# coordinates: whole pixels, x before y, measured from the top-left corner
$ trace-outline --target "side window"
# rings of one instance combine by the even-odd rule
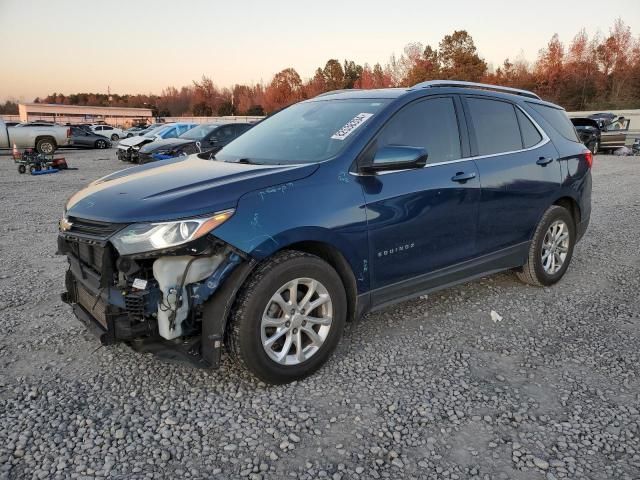
[[[439,97],[416,102],[405,107],[390,120],[383,130],[378,138],[378,148],[389,145],[397,145],[423,147],[428,151],[428,163],[434,163],[455,160],[461,158],[460,137],[454,103],[451,97]]]
[[[109,126],[105,126],[104,125],[103,130],[113,130],[113,127]]]
[[[102,131],[103,129],[103,127],[101,126],[95,127],[95,130],[98,131]]]
[[[516,108],[516,112],[521,130],[523,143],[525,148],[529,148],[539,143],[543,139],[540,133],[527,116],[518,108]]]
[[[230,139],[234,134],[234,127],[235,126],[231,125],[227,126],[220,129],[219,136],[223,141],[226,140]]]
[[[581,143],[577,136],[577,134],[573,125],[569,119],[565,111],[559,108],[555,108],[545,105],[528,102],[526,103],[537,112],[562,136],[567,139],[577,143]]]
[[[495,100],[469,97],[467,101],[471,117],[471,121],[475,133],[478,150],[478,155],[487,155],[522,150],[522,141],[514,107],[511,103]]]

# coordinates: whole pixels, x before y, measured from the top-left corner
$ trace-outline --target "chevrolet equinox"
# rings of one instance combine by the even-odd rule
[[[72,306],[75,316],[96,333],[104,345],[123,341],[135,350],[204,368],[217,368],[225,346],[233,358],[266,383],[285,383],[308,376],[326,362],[340,339],[346,321],[391,304],[492,273],[512,269],[524,283],[547,287],[561,280],[569,265],[575,245],[584,233],[590,219],[592,154],[582,145],[564,110],[527,91],[468,82],[429,81],[407,88],[333,91],[291,106],[267,118],[212,156],[192,156],[121,170],[94,182],[68,199],[59,228],[58,251],[69,259],[64,300]]]

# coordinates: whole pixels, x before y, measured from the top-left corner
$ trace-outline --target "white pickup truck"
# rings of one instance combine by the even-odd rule
[[[0,119],[0,150],[5,149],[12,149],[14,145],[21,150],[27,148],[35,148],[39,153],[50,154],[54,152],[58,147],[71,145],[72,143],[70,127],[51,124],[47,125],[32,126],[21,124],[15,126],[7,127],[2,119]]]

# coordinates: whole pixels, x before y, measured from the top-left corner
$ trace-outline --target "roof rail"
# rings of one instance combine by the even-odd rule
[[[481,83],[463,81],[447,80],[431,80],[416,84],[410,89],[424,88],[447,87],[472,88],[496,91],[499,92],[513,94],[541,100],[541,98],[536,94],[530,91],[508,87]]]
[[[315,98],[338,93],[345,92],[358,91],[363,89],[358,89],[352,88],[354,89],[340,89],[324,92],[319,94],[314,97]]]

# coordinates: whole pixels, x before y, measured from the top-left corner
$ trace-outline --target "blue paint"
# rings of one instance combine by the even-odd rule
[[[220,285],[227,277],[231,273],[235,267],[241,263],[242,259],[237,253],[230,253],[222,262],[211,276],[205,280],[192,286],[191,297],[194,305],[201,305],[213,295]]]
[[[369,91],[351,91],[324,96],[310,101],[335,101],[352,98],[388,98],[387,104],[345,140],[345,147],[334,157],[321,163],[290,165],[262,165],[203,160],[195,156],[139,166],[115,173],[75,195],[68,206],[68,216],[121,223],[169,220],[204,215],[231,208],[235,209],[234,215],[211,234],[258,261],[299,242],[317,242],[334,249],[346,259],[356,280],[358,293],[363,294],[527,242],[544,211],[559,198],[568,197],[576,201],[583,221],[588,220],[590,213],[591,174],[586,165],[581,144],[564,139],[528,105],[529,98],[479,90],[448,88],[418,88]],[[402,108],[412,102],[431,95],[446,95],[454,98],[460,115],[461,151],[465,160],[376,175],[363,175],[355,163],[385,123]],[[531,150],[476,159],[474,138],[460,107],[462,94],[486,95],[513,103],[527,112],[545,131],[552,141]],[[472,173],[476,176],[463,184],[451,180],[460,172]],[[554,161],[545,167],[535,164],[540,156],[553,157]]]

